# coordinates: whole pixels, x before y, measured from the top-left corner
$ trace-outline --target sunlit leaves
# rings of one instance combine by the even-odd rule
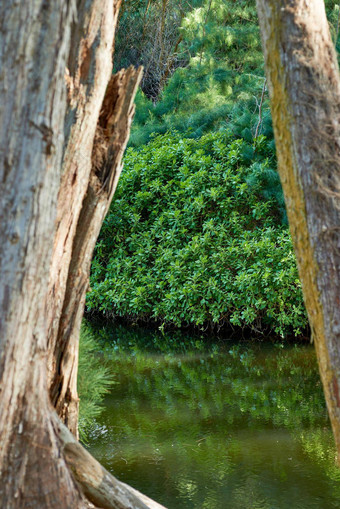
[[[199,140],[186,139],[175,133],[157,137],[148,145],[139,150],[129,150],[125,159],[125,165],[114,203],[105,221],[92,267],[91,288],[87,303],[89,308],[119,315],[157,320],[179,326],[190,324],[200,327],[219,325],[225,323],[265,330],[272,330],[281,335],[293,332],[299,333],[306,326],[306,320],[299,281],[289,234],[286,227],[281,226],[282,212],[281,191],[276,173],[267,157],[266,139],[261,138],[259,151],[242,139],[234,139],[231,132],[219,132],[206,135]],[[277,194],[267,188],[275,182]]]

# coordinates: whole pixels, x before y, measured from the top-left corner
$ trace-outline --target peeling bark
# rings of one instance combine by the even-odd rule
[[[61,184],[58,197],[55,238],[50,273],[46,317],[48,331],[50,398],[60,417],[77,437],[79,399],[77,393],[78,340],[93,249],[103,220],[111,201],[121,169],[121,160],[129,135],[131,122],[134,112],[133,101],[141,75],[141,70],[123,70],[111,79],[114,35],[120,1],[94,0],[90,6],[83,0],[78,4],[78,16],[83,22],[82,30],[78,25],[74,26],[71,49],[66,76],[68,91],[68,108],[65,124],[65,132],[68,137],[63,159]]]
[[[109,0],[94,0],[90,3],[85,0],[79,0],[77,16],[84,25],[74,24],[72,33],[71,50],[66,71],[66,78],[68,94],[68,109],[65,118],[65,126],[66,144],[63,157],[61,182],[58,195],[56,227],[50,272],[46,316],[48,329],[49,371],[51,399],[61,418],[72,427],[72,431],[76,434],[76,425],[70,425],[77,420],[78,400],[76,389],[78,350],[76,342],[72,343],[72,349],[67,347],[67,341],[58,340],[61,316],[63,311],[66,293],[67,281],[79,216],[87,189],[92,167],[92,151],[99,117],[107,85],[112,74],[112,55],[115,26],[120,2],[113,2]],[[84,278],[83,285],[87,284]]]
[[[50,391],[59,414],[75,433],[77,418],[76,374],[77,358],[77,334],[83,309],[90,259],[99,228],[115,189],[121,166],[121,159],[128,138],[133,109],[132,101],[140,78],[140,71],[122,71],[111,80],[114,27],[120,1],[98,0],[18,0],[8,0],[0,5],[0,268],[1,275],[0,296],[0,498],[3,509],[117,507],[129,509],[160,506],[112,477],[82,448],[56,415],[49,396]],[[65,89],[65,62],[68,66]],[[118,504],[116,489],[122,497]]]
[[[52,368],[50,393],[52,402],[61,418],[73,433],[77,436],[78,412],[78,402],[76,381],[78,358],[78,344],[80,327],[84,309],[86,291],[88,287],[90,264],[95,243],[115,190],[122,167],[121,160],[128,138],[134,110],[133,100],[141,77],[141,70],[129,69],[123,70],[112,77],[106,91],[94,139],[91,160],[91,169],[86,192],[75,229],[70,262],[64,287],[63,304],[59,320],[57,334],[50,342],[51,347],[50,354]]]
[[[304,297],[318,358],[320,372],[340,463],[340,398],[339,394],[340,370],[340,225],[340,80],[337,60],[326,17],[323,0],[257,0],[258,9],[269,88],[280,174],[285,197],[291,233],[295,250]]]

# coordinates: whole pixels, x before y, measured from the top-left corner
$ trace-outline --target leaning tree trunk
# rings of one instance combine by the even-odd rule
[[[93,0],[91,7],[85,2],[78,14],[81,20],[72,32],[71,48],[66,77],[68,89],[68,108],[65,125],[67,140],[63,161],[61,184],[58,197],[56,229],[49,283],[48,307],[47,311],[50,391],[51,400],[59,415],[72,432],[77,436],[78,412],[77,377],[79,332],[88,282],[90,263],[94,247],[101,225],[111,201],[120,173],[122,156],[128,139],[132,117],[134,112],[133,100],[141,75],[141,70],[127,69],[112,77],[112,51],[119,4],[110,0]]]
[[[263,43],[280,174],[284,192],[292,237],[297,259],[306,307],[316,348],[322,382],[339,458],[340,453],[340,249],[340,81],[337,60],[329,30],[323,0],[257,0],[258,11]]]
[[[49,391],[51,386],[59,414],[67,421],[70,413],[61,402],[71,396],[63,393],[65,384],[72,392],[76,369],[73,359],[76,336],[71,330],[80,323],[89,259],[101,221],[114,191],[133,111],[131,104],[140,74],[133,70],[122,72],[110,82],[114,23],[119,0],[85,0],[71,1],[21,0],[14,2],[9,0],[0,5],[0,262],[1,279],[0,294],[0,507],[11,509],[30,507],[45,508],[73,508],[96,507],[142,509],[160,506],[115,479],[90,456],[61,422],[50,402]],[[67,79],[68,91],[65,85],[65,65],[68,61]],[[69,101],[67,121],[65,125],[67,94]],[[48,383],[48,359],[52,366]],[[48,356],[48,341],[53,354]]]

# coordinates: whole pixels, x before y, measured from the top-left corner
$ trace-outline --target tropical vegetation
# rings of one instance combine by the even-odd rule
[[[283,196],[276,168],[275,148],[264,72],[255,0],[222,3],[215,0],[200,0],[192,2],[153,1],[143,2],[126,1],[121,17],[118,34],[116,68],[129,63],[146,66],[146,74],[137,98],[136,116],[124,168],[115,198],[103,227],[92,264],[91,289],[87,301],[87,308],[109,315],[179,327],[191,326],[217,331],[226,326],[247,328],[257,333],[274,333],[281,336],[300,335],[306,330],[307,320],[286,218]],[[328,0],[327,5],[331,29],[336,41],[339,34],[339,6]]]
[[[129,149],[125,158],[125,167],[113,205],[105,221],[92,265],[91,288],[87,303],[88,309],[94,309],[109,314],[170,324],[180,327],[191,325],[201,328],[219,329],[226,324],[284,335],[291,333],[299,334],[306,326],[301,290],[286,221],[283,198],[270,143],[261,135],[253,143],[236,137],[232,132],[224,129],[195,139],[183,138],[178,132],[157,136],[147,145],[139,149]]]

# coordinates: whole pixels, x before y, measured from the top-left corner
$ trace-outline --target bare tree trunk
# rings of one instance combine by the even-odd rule
[[[0,497],[2,508],[57,508],[113,507],[127,509],[161,506],[116,480],[101,468],[62,425],[49,399],[48,358],[51,366],[50,377],[57,396],[54,402],[64,421],[76,422],[63,401],[65,387],[72,401],[76,371],[77,331],[83,307],[89,261],[98,231],[116,184],[133,112],[132,101],[140,73],[131,69],[110,80],[114,21],[119,1],[98,0],[88,1],[9,0],[0,6],[0,270],[1,275],[0,298]],[[67,104],[65,80],[65,64],[69,54],[68,91],[69,106],[65,150],[63,129]],[[48,339],[52,355],[48,356]]]
[[[78,350],[78,339],[93,249],[103,220],[112,198],[121,168],[121,160],[128,138],[134,109],[132,104],[142,71],[123,70],[111,79],[114,35],[120,1],[114,3],[110,0],[94,0],[89,8],[87,1],[78,6],[78,14],[85,26],[73,31],[72,49],[67,72],[68,96],[68,109],[65,128],[68,138],[63,160],[62,177],[58,198],[56,230],[49,283],[49,291],[47,315],[48,332],[50,393],[51,400],[59,415],[75,435],[77,435],[78,409],[77,382]]]
[[[46,361],[47,339],[44,317],[44,307],[51,255],[57,193],[59,188],[63,138],[60,128],[64,121],[66,98],[64,82],[65,57],[69,49],[73,2],[53,1],[23,1],[2,3],[0,13],[1,78],[0,83],[0,172],[1,192],[0,215],[0,249],[1,275],[0,298],[1,313],[0,324],[1,357],[0,364],[0,499],[2,508],[26,508],[32,500],[31,507],[79,507],[82,498],[59,451],[59,444],[50,420],[50,406],[48,398]]]
[[[121,170],[121,159],[127,142],[134,110],[133,101],[140,79],[141,72],[131,68],[126,71],[121,71],[112,78],[107,89],[96,131],[92,152],[92,156],[79,151],[79,156],[89,155],[91,166],[86,192],[78,214],[78,220],[74,227],[73,239],[70,239],[70,230],[64,230],[63,241],[71,249],[71,259],[67,267],[66,261],[59,262],[64,270],[64,284],[60,284],[60,271],[52,272],[50,280],[54,288],[58,287],[62,297],[62,307],[58,308],[52,296],[49,301],[54,305],[54,317],[59,316],[58,327],[50,337],[51,400],[59,415],[72,432],[77,436],[78,412],[77,382],[78,348],[80,327],[84,309],[85,299],[93,250],[102,224],[113,196]],[[58,248],[53,252],[59,260]],[[67,251],[63,251],[63,257],[68,257]],[[68,216],[68,210],[64,210],[63,215]],[[72,159],[72,165],[76,159],[77,153]]]
[[[338,65],[326,18],[323,0],[257,0],[258,11],[262,35],[280,173],[285,196],[288,215],[307,310],[318,357],[319,367],[339,458],[340,454],[340,286],[340,133],[339,123],[340,115],[340,82]]]

